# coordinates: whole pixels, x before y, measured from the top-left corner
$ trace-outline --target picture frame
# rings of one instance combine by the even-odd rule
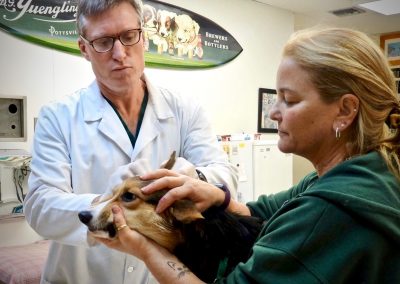
[[[396,32],[396,33],[385,34],[380,36],[380,45],[388,61],[391,66],[395,66],[400,65],[400,32]]]
[[[258,95],[258,116],[257,131],[260,133],[277,133],[278,131],[277,122],[270,119],[269,117],[269,113],[272,106],[275,102],[277,97],[277,93],[275,89],[259,88]]]

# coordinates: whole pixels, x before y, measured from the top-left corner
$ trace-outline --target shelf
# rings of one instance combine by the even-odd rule
[[[15,214],[10,214],[0,215],[0,223],[14,222],[15,221],[24,220],[25,217],[23,213],[17,213]]]

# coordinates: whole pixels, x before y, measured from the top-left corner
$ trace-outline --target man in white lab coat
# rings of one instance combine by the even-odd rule
[[[220,148],[201,107],[189,97],[180,96],[151,84],[144,74],[144,49],[142,33],[142,14],[140,0],[111,1],[107,0],[81,0],[78,9],[79,47],[84,57],[91,62],[96,79],[90,86],[42,108],[36,126],[29,183],[30,190],[24,201],[24,209],[27,220],[34,230],[44,237],[53,240],[41,283],[130,283],[150,283],[151,277],[142,262],[131,256],[101,246],[89,247],[87,243],[87,227],[78,220],[78,212],[89,207],[93,200],[108,189],[110,176],[120,167],[141,158],[149,159],[154,170],[174,152],[194,165],[209,182],[225,183],[231,190],[236,190],[237,174]]]

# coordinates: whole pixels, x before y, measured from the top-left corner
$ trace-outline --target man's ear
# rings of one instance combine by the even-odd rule
[[[339,127],[342,131],[343,130],[353,123],[359,111],[359,101],[358,97],[353,94],[345,94],[340,98],[338,102],[339,106],[339,112],[336,121],[338,125],[335,127]]]
[[[90,57],[87,51],[87,46],[82,38],[79,37],[78,40],[78,46],[82,55],[84,56],[84,58],[90,62]]]

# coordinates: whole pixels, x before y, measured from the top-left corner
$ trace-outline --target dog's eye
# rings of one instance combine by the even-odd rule
[[[126,202],[130,202],[136,199],[136,195],[132,194],[134,193],[128,192],[126,192],[122,194],[121,197],[122,201]]]

